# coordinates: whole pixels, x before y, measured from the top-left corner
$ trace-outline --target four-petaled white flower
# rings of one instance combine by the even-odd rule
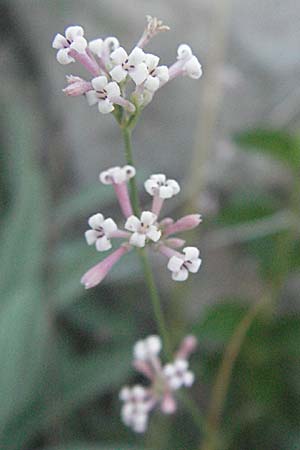
[[[145,54],[141,48],[135,47],[132,51],[129,56],[123,47],[118,47],[111,55],[111,60],[115,66],[110,72],[111,77],[117,82],[125,80],[128,74],[132,79],[136,85],[142,84],[148,76],[148,71],[147,66],[145,63]]]
[[[87,40],[83,37],[84,33],[83,27],[79,26],[71,26],[65,29],[65,36],[60,34],[56,34],[52,43],[52,47],[58,50],[56,57],[58,62],[61,64],[68,64],[76,60],[71,56],[69,56],[69,51],[74,50],[80,53],[85,53],[87,46]]]
[[[102,58],[106,60],[109,55],[119,47],[119,42],[117,38],[115,37],[108,37],[104,39],[99,38],[91,41],[89,43],[89,47],[90,51],[100,58]]]
[[[94,78],[91,82],[94,89],[87,92],[86,97],[89,105],[93,105],[98,103],[98,108],[101,113],[106,114],[111,112],[115,109],[113,104],[115,98],[120,96],[120,88],[116,82],[108,82],[106,76],[101,76]]]
[[[119,397],[124,403],[121,410],[121,416],[124,423],[138,433],[142,433],[146,431],[148,423],[148,414],[152,407],[153,403],[152,397],[149,390],[140,385],[135,385],[133,388],[125,387],[121,390]]]
[[[167,199],[172,197],[180,192],[180,187],[176,180],[170,179],[166,179],[166,175],[162,174],[153,174],[144,184],[146,190],[150,195],[159,197],[162,199]]]
[[[151,360],[154,356],[158,356],[160,352],[162,347],[162,343],[160,337],[156,335],[152,335],[145,338],[147,339],[137,341],[133,349],[134,358],[137,360],[143,360],[141,361]]]
[[[90,217],[88,222],[91,229],[85,232],[85,237],[89,246],[95,244],[98,251],[105,251],[111,249],[112,246],[110,241],[111,233],[112,233],[118,230],[116,223],[110,218],[104,219],[104,215],[97,213]]]
[[[189,387],[193,384],[194,380],[194,374],[187,369],[189,365],[187,360],[183,359],[177,359],[171,364],[166,364],[163,369],[164,376],[166,377],[168,384],[172,390],[177,390],[183,386]]]
[[[192,78],[197,79],[201,77],[202,73],[202,69],[201,65],[199,61],[195,55],[193,55],[191,48],[186,44],[182,44],[178,47],[177,54],[177,60],[181,62],[182,62],[182,69],[186,75],[187,75]]]
[[[135,168],[130,165],[126,165],[122,167],[117,166],[110,168],[106,171],[102,171],[99,176],[100,181],[104,184],[120,184],[125,182],[135,176],[136,172]]]
[[[194,273],[198,272],[202,261],[199,257],[199,250],[195,247],[185,247],[183,250],[184,255],[180,254],[172,256],[169,260],[168,264],[168,268],[172,273],[172,279],[176,281],[184,281],[188,278],[189,272]]]
[[[156,215],[149,211],[144,211],[141,215],[140,219],[133,215],[128,218],[125,224],[125,229],[133,233],[130,238],[129,242],[133,245],[141,248],[145,246],[147,238],[156,243],[161,237],[161,232],[155,224],[157,219]]]
[[[158,66],[159,61],[159,57],[155,55],[151,54],[145,54],[145,62],[147,66],[148,70],[148,75],[145,81],[144,85],[145,89],[149,90],[150,92],[154,92],[159,89],[160,85],[166,83],[169,79],[169,74],[168,67],[164,65],[162,66]]]

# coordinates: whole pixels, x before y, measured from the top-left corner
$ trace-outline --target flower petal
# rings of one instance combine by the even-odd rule
[[[192,51],[190,47],[186,44],[182,44],[178,47],[177,52],[177,59],[181,60],[185,60],[189,59],[192,55]]]
[[[117,65],[119,66],[114,67],[110,72],[112,79],[119,83],[120,82],[124,80],[127,76],[127,71],[123,69],[121,65]]]
[[[149,211],[143,211],[141,215],[141,223],[145,224],[146,225],[151,225],[155,223],[157,218],[157,216],[153,213]]]
[[[138,230],[140,226],[140,221],[136,216],[132,215],[127,220],[124,227],[128,230],[134,232]]]
[[[59,34],[56,34],[54,38],[52,43],[52,47],[59,50],[69,46],[69,45],[65,37],[62,35],[58,33]]]
[[[188,76],[194,79],[199,79],[202,75],[202,69],[201,65],[196,56],[192,56],[186,63],[184,66],[184,69]]]
[[[134,232],[130,238],[130,244],[131,244],[137,247],[141,248],[145,246],[146,239],[146,235],[145,234],[141,234],[137,232]]]
[[[108,81],[106,77],[107,76],[100,76],[93,78],[91,82],[93,87],[96,91],[100,91],[107,87],[107,83],[108,85]]]
[[[83,37],[77,37],[69,47],[75,50],[79,53],[85,53],[87,46],[87,42],[85,38]]]
[[[107,37],[104,42],[106,48],[108,49],[109,53],[111,53],[117,49],[120,45],[118,39],[116,37],[110,36],[111,37]]]
[[[129,74],[130,76],[136,84],[137,85],[139,85],[143,83],[148,76],[148,72],[147,67],[145,63],[140,63],[142,64],[139,64],[134,68],[129,71]]]
[[[159,190],[159,197],[163,199],[168,199],[172,197],[173,197],[173,189],[169,186],[161,186]]]
[[[172,279],[176,281],[185,281],[188,277],[189,272],[188,271],[186,268],[182,268],[181,270],[177,272],[173,272],[172,275]]]
[[[170,271],[174,272],[178,272],[181,268],[184,262],[182,258],[179,257],[174,255],[169,259],[168,264],[167,266]]]
[[[185,253],[185,260],[188,261],[198,258],[200,253],[198,249],[195,247],[186,247],[183,250],[184,255]]]
[[[202,261],[200,258],[195,258],[197,259],[193,259],[190,261],[186,261],[185,264],[188,269],[191,273],[197,273],[201,265]]]
[[[90,106],[95,105],[97,102],[98,104],[99,98],[97,94],[96,91],[92,90],[85,93],[87,101]]]
[[[71,63],[71,62],[75,62],[74,58],[69,56],[68,54],[69,52],[69,48],[65,48],[58,50],[56,57],[57,61],[61,64],[65,65]]]
[[[96,249],[99,251],[106,251],[112,248],[112,245],[109,239],[105,236],[102,237],[97,239],[96,244]]]
[[[129,66],[130,65],[139,65],[139,64],[144,62],[146,57],[146,56],[142,49],[138,47],[135,47],[132,51],[128,57]]]
[[[160,59],[158,56],[151,54],[146,54],[145,57],[145,62],[148,68],[149,72],[150,72],[155,69],[158,65]]]
[[[152,240],[153,242],[157,242],[160,239],[161,235],[161,231],[157,229],[158,228],[154,225],[151,225],[149,228],[148,232],[147,230],[146,236]]]
[[[97,231],[95,230],[87,230],[85,233],[85,235],[86,241],[88,245],[92,245],[96,242],[97,238]]]
[[[109,218],[105,219],[102,225],[103,229],[105,233],[105,234],[109,236],[109,234],[114,232],[117,231],[118,228],[116,224],[113,219]]]
[[[115,82],[111,82],[107,84],[106,88],[105,88],[107,93],[109,97],[117,97],[121,95],[120,89],[117,83]]]
[[[118,48],[112,52],[110,56],[112,61],[115,65],[120,65],[125,62],[128,57],[127,53],[123,47],[120,47]]]
[[[93,53],[99,57],[101,57],[104,48],[104,44],[103,40],[99,38],[100,39],[96,39],[89,42],[89,48],[91,51]]]
[[[166,83],[169,79],[169,71],[167,66],[163,65],[156,68],[155,73],[157,77],[158,77],[161,82]]]
[[[84,29],[80,26],[69,26],[65,31],[65,35],[67,39],[73,41],[78,37],[82,37],[84,34]]]
[[[113,103],[108,99],[102,100],[103,99],[99,99],[98,108],[101,113],[106,114],[107,114],[113,111],[114,109]]]
[[[152,92],[154,92],[159,89],[160,82],[158,77],[154,77],[150,75],[149,75],[146,80],[145,83],[145,88]]]
[[[96,229],[100,227],[102,227],[104,220],[104,216],[100,213],[96,213],[89,218],[88,223],[91,228]]]

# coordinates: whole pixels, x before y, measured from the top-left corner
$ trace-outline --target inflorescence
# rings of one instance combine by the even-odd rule
[[[199,256],[199,250],[195,247],[184,247],[182,253],[177,250],[185,245],[185,241],[173,236],[180,232],[193,229],[201,223],[201,216],[197,214],[187,215],[175,221],[168,217],[160,220],[159,217],[164,201],[173,197],[180,192],[180,186],[175,180],[169,179],[163,174],[151,175],[149,179],[144,183],[146,191],[153,197],[151,210],[142,212],[139,218],[134,215],[129,195],[127,183],[136,173],[135,169],[129,165],[122,167],[114,167],[100,173],[100,181],[105,184],[111,184],[115,191],[122,212],[126,220],[123,229],[119,228],[112,218],[105,218],[101,213],[97,213],[90,217],[88,222],[90,227],[85,233],[86,240],[89,246],[94,244],[99,252],[107,251],[112,248],[111,239],[118,239],[122,241],[118,249],[109,256],[93,267],[83,276],[81,281],[87,289],[95,286],[101,282],[116,262],[125,254],[134,248],[149,247],[167,257],[168,261],[167,267],[172,273],[173,280],[183,281],[188,278],[189,273],[195,273],[199,270],[201,263]]]
[[[135,114],[152,100],[154,93],[171,80],[179,76],[188,76],[195,79],[201,78],[202,72],[201,65],[189,46],[185,44],[178,45],[177,53],[177,60],[169,67],[160,64],[159,56],[144,52],[144,48],[153,37],[160,32],[169,30],[160,20],[147,16],[147,26],[138,42],[129,54],[120,45],[117,37],[98,38],[88,42],[84,36],[84,29],[80,26],[70,26],[66,28],[65,35],[57,34],[54,38],[52,45],[57,51],[57,62],[66,65],[76,61],[82,64],[92,76],[91,80],[86,80],[80,77],[72,75],[67,76],[68,86],[63,90],[67,96],[78,96],[84,94],[89,105],[98,105],[99,112],[106,114],[114,111],[117,104],[129,115]]]

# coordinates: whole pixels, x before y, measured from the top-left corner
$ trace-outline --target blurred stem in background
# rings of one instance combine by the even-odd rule
[[[204,441],[200,446],[200,450],[217,450],[220,448],[216,442],[220,442],[220,431],[221,423],[234,366],[248,332],[255,318],[261,310],[266,309],[266,313],[272,311],[278,300],[287,276],[289,272],[289,264],[292,247],[296,237],[299,232],[297,220],[292,222],[290,228],[285,232],[278,236],[276,249],[270,269],[269,273],[269,277],[266,283],[266,290],[264,295],[256,302],[252,306],[237,327],[225,349],[221,363],[215,379],[211,394],[211,398],[208,410],[207,418],[208,432]],[[298,218],[300,217],[300,179],[296,175],[290,198],[288,212]]]
[[[232,5],[233,0],[224,0],[221,2],[215,0],[210,30],[211,30],[210,41],[211,46],[205,64],[203,82],[201,86],[201,102],[199,99],[199,105],[201,105],[201,110],[199,113],[199,126],[196,126],[196,132],[194,150],[191,161],[188,180],[189,184],[187,188],[188,198],[185,207],[187,211],[198,208],[198,197],[204,186],[205,182],[203,170],[205,163],[212,148],[213,138],[214,132],[223,97],[222,92],[223,84],[220,75],[220,71],[224,65]]]

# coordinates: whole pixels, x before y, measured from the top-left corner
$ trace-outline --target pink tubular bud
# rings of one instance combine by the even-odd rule
[[[68,86],[62,91],[68,96],[77,96],[82,95],[89,91],[93,89],[92,84],[76,76],[71,75],[66,77],[67,78]]]
[[[164,202],[164,199],[160,197],[157,195],[156,194],[153,198],[152,207],[152,212],[158,217]]]
[[[183,247],[186,241],[182,239],[176,238],[169,238],[171,239],[166,239],[165,242],[167,245],[167,246],[175,249],[178,248]]]
[[[171,248],[165,245],[162,244],[158,246],[158,251],[164,255],[168,258],[171,258],[172,256],[176,256],[180,258],[182,258],[182,254]]]
[[[94,266],[85,273],[81,279],[81,282],[85,287],[87,289],[91,288],[97,285],[105,278],[107,274],[111,269],[119,260],[123,255],[131,249],[131,247],[123,245],[115,251],[98,264]]]
[[[176,354],[176,359],[180,359],[187,360],[194,351],[195,351],[198,344],[196,337],[192,335],[187,335],[183,340]]]
[[[161,411],[166,414],[172,414],[176,412],[177,406],[176,402],[174,398],[170,392],[166,392],[164,396],[161,403]]]
[[[121,183],[113,183],[113,185],[119,204],[123,214],[125,218],[127,218],[134,214],[133,213],[132,207],[128,191],[127,183],[125,181]]]
[[[202,220],[200,215],[198,214],[192,214],[183,217],[172,224],[166,226],[165,230],[164,231],[164,235],[167,236],[184,231],[193,229],[197,227],[201,222]]]
[[[82,64],[94,77],[101,75],[101,70],[99,66],[95,60],[90,57],[87,53],[80,53],[73,49],[71,49],[68,54],[69,56],[73,58],[78,62]]]

